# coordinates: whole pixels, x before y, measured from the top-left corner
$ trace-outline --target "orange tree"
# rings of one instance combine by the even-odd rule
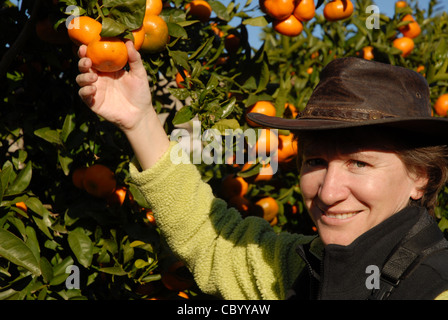
[[[150,208],[129,179],[128,164],[132,157],[132,151],[122,133],[87,109],[77,96],[77,45],[68,36],[66,20],[74,13],[91,18],[101,23],[101,37],[137,40],[139,28],[146,29],[141,52],[152,90],[154,105],[169,135],[177,128],[192,130],[192,123],[196,119],[202,133],[215,128],[224,137],[228,128],[241,135],[248,129],[261,129],[247,123],[245,115],[258,101],[274,106],[276,117],[293,117],[303,109],[324,65],[337,57],[356,56],[404,66],[422,73],[430,85],[432,103],[448,91],[447,54],[448,14],[435,14],[438,2],[434,0],[423,11],[415,0],[397,8],[392,17],[380,13],[375,27],[369,0],[352,1],[353,12],[337,12],[336,1],[279,1],[292,8],[286,15],[294,24],[279,20],[271,10],[276,1],[265,5],[265,1],[240,3],[234,2],[177,0],[168,2],[137,0],[22,0],[20,8],[9,1],[2,0],[0,13],[2,30],[0,68],[2,100],[0,115],[0,299],[179,299],[204,297],[183,265],[170,252],[161,239]],[[254,144],[248,139],[222,146],[232,151],[230,156],[207,163],[201,160],[196,165],[217,196],[224,198],[244,216],[257,215],[268,220],[276,232],[316,233],[302,204],[295,160],[296,149],[287,131],[280,131],[269,139],[278,139],[278,151],[247,163]],[[448,229],[448,190],[442,190],[436,212],[441,230]],[[407,56],[393,42],[406,33],[406,27],[415,21],[406,42],[415,44]],[[252,48],[248,25],[258,27],[263,39],[261,47]],[[75,280],[69,266],[78,266],[79,284]],[[272,171],[273,158],[279,161],[278,170]],[[434,112],[434,116],[447,116],[440,112]],[[265,130],[259,137],[267,137]]]

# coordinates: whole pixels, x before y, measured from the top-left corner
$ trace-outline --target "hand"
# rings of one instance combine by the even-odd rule
[[[87,46],[83,45],[79,48],[78,54],[80,58],[78,65],[80,73],[75,79],[80,87],[79,94],[83,101],[97,114],[118,127],[125,132],[132,130],[142,121],[148,120],[148,116],[154,116],[155,112],[152,106],[151,97],[147,76],[139,53],[134,48],[132,41],[128,40],[126,43],[128,54],[129,71],[121,70],[116,72],[108,73],[99,72],[92,67],[92,61],[86,57]]]

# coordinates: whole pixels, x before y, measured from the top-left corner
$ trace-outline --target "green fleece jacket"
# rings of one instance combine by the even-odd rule
[[[173,164],[170,158],[171,151],[176,143],[172,142],[169,149],[153,167],[142,172],[136,160],[130,163],[130,174],[133,181],[140,189],[152,207],[158,225],[162,234],[173,252],[181,258],[192,272],[199,287],[205,293],[226,299],[249,299],[253,300],[264,299],[284,299],[288,291],[305,264],[294,250],[298,244],[308,242],[315,237],[286,233],[276,234],[267,221],[258,217],[250,217],[243,219],[238,211],[228,207],[225,201],[215,197],[209,184],[202,181],[200,174],[195,165],[188,163]]]
[[[142,171],[136,161],[130,162],[130,172],[131,178],[141,191],[151,205],[158,225],[171,250],[183,260],[195,277],[196,282],[203,292],[225,299],[244,300],[270,300],[285,299],[288,293],[305,264],[296,251],[298,245],[311,242],[311,252],[318,257],[324,248],[318,237],[286,233],[276,234],[267,221],[258,217],[250,217],[243,219],[238,211],[228,207],[225,201],[215,197],[210,186],[201,180],[201,176],[195,165],[190,164],[187,157],[177,165],[171,161],[170,155],[176,142],[172,142],[170,148],[154,166],[148,170]],[[436,299],[448,299],[448,290],[440,294]]]

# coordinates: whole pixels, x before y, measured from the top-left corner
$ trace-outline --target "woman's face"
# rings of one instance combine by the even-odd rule
[[[333,144],[320,141],[318,145],[310,144],[304,149],[301,173],[300,185],[305,204],[313,221],[316,225],[322,241],[326,244],[348,245],[361,235],[408,205],[410,199],[419,199],[424,194],[421,190],[426,184],[425,178],[420,178],[408,172],[404,164],[396,153],[382,150],[378,148],[337,147]]]

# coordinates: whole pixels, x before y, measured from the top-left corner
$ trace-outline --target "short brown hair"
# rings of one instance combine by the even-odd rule
[[[438,144],[432,145],[431,140],[423,139],[410,133],[386,127],[382,128],[374,127],[360,127],[358,128],[353,128],[307,132],[296,132],[294,133],[298,140],[298,151],[297,164],[300,172],[301,169],[304,151],[320,141],[326,141],[337,147],[346,143],[353,143],[361,148],[367,145],[372,146],[371,141],[381,142],[373,145],[381,150],[385,150],[395,152],[403,162],[408,172],[420,175],[427,175],[428,181],[424,189],[424,195],[420,199],[410,201],[410,205],[424,206],[433,217],[437,202],[438,194],[448,181],[448,146]]]

